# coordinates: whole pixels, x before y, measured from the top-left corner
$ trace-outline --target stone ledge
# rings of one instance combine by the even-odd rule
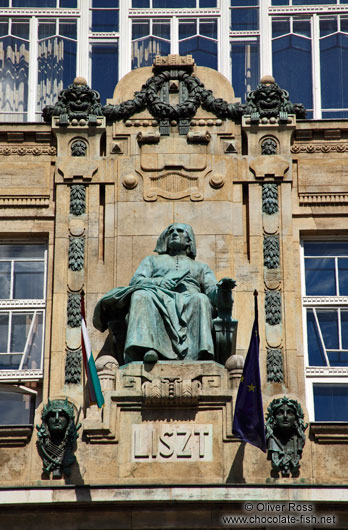
[[[343,422],[317,423],[318,422],[310,424],[310,432],[316,442],[321,443],[328,443],[347,444],[348,440],[348,423]]]
[[[75,503],[108,503],[117,504],[140,503],[205,503],[238,503],[248,501],[270,501],[274,502],[296,500],[296,502],[339,503],[348,503],[348,490],[347,485],[313,485],[294,483],[290,485],[276,484],[243,485],[239,483],[226,486],[212,485],[199,485],[161,486],[148,484],[147,486],[122,486],[108,485],[104,486],[96,485],[49,487],[36,486],[30,487],[6,487],[0,488],[0,506],[10,505],[53,504],[67,504],[71,506]]]
[[[7,446],[22,446],[26,445],[29,441],[31,437],[33,429],[33,425],[8,425],[4,426],[0,425],[0,447]]]

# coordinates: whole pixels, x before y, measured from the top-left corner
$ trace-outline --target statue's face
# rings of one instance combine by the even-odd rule
[[[293,426],[296,420],[296,415],[294,410],[286,404],[285,404],[280,407],[277,410],[275,414],[275,424],[277,428],[284,429],[291,429]]]
[[[174,224],[169,228],[168,233],[168,238],[167,240],[168,248],[172,250],[183,250],[187,248],[189,244],[190,240],[188,235],[185,229],[182,225],[178,224]]]
[[[64,411],[60,409],[61,410],[55,410],[50,412],[47,417],[47,422],[48,428],[51,434],[62,435],[65,433],[68,423],[69,419]]]

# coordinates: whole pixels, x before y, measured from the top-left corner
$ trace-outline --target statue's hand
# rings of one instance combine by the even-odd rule
[[[177,280],[169,279],[164,279],[160,282],[159,286],[169,290],[174,290],[175,286],[176,288]]]
[[[222,278],[217,284],[217,286],[221,289],[225,291],[229,291],[233,289],[236,285],[236,281],[231,278]]]

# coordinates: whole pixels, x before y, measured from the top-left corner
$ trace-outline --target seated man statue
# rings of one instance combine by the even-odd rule
[[[126,363],[133,361],[155,362],[159,359],[172,360],[214,360],[214,349],[212,335],[212,313],[214,307],[231,314],[232,304],[231,290],[235,285],[234,279],[224,278],[217,283],[214,273],[206,264],[195,261],[196,253],[195,237],[191,226],[174,222],[159,236],[155,250],[158,255],[150,255],[141,262],[131,281],[129,286],[112,289],[99,301],[95,309],[93,321],[95,327],[101,331],[106,329],[109,321],[118,319],[127,313],[128,326],[124,351],[124,359]]]

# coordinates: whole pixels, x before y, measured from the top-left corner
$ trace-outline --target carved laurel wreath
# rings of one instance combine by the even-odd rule
[[[107,120],[112,122],[121,119],[127,119],[137,112],[139,112],[147,108],[153,117],[159,120],[167,119],[172,120],[188,119],[193,117],[200,105],[206,110],[212,112],[218,117],[235,119],[239,118],[243,113],[243,106],[239,104],[234,104],[228,103],[220,98],[214,98],[212,91],[205,88],[203,83],[198,78],[188,74],[184,71],[178,71],[178,80],[183,82],[188,92],[188,97],[184,102],[174,106],[162,101],[158,94],[165,83],[170,80],[170,71],[164,71],[157,75],[148,79],[139,92],[135,92],[133,100],[128,100],[118,105],[107,105],[103,107],[103,113],[107,118]]]

